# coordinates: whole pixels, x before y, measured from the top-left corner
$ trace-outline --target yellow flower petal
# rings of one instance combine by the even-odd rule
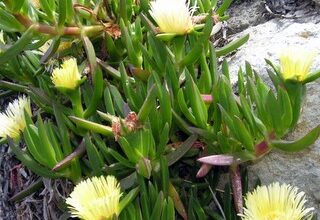
[[[156,0],[150,2],[150,14],[158,25],[162,33],[173,33],[181,35],[188,33],[192,30],[194,25],[192,19],[193,9],[189,8],[190,4],[189,0],[187,2],[184,0]]]
[[[306,198],[305,200],[305,195],[302,191],[298,193],[298,189],[289,185],[285,184],[280,185],[278,182],[272,184],[268,186],[258,186],[254,191],[247,194],[245,199],[245,203],[246,207],[243,215],[241,215],[242,220],[304,220],[308,220],[312,218],[312,214],[313,208],[305,208]]]
[[[280,56],[280,61],[281,73],[284,79],[286,80],[290,79],[291,80],[303,81],[307,76],[309,73],[311,66],[316,55],[316,51],[310,51],[302,48],[294,47],[289,47],[282,52]]]
[[[74,190],[66,200],[66,202],[69,206],[73,217],[77,217],[81,219],[88,220],[107,220],[111,219],[113,215],[119,215],[119,202],[121,195],[120,187],[117,181],[114,176],[101,177],[94,177],[81,182],[76,186],[75,186]]]
[[[10,103],[9,104],[4,112],[0,113],[0,120],[1,124],[0,129],[0,137],[5,137],[9,136],[13,139],[18,139],[21,133],[25,129],[26,125],[25,116],[24,111],[26,111],[30,116],[31,114],[30,100],[26,97],[22,96]]]
[[[80,79],[81,81],[81,76],[78,70],[77,62],[75,58],[71,58],[69,59],[64,61],[60,68],[58,68],[54,69],[52,75],[51,79],[54,85],[59,88],[64,88],[73,90],[74,89],[78,86]]]

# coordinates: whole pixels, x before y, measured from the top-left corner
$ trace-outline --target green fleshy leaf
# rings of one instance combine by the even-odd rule
[[[0,29],[1,29],[8,32],[22,32],[26,29],[25,28],[14,16],[10,14],[5,10],[2,8],[0,8]],[[16,2],[21,2],[19,1],[13,1]]]
[[[199,40],[195,45],[181,61],[180,63],[180,67],[184,67],[185,66],[190,65],[197,61],[199,58],[205,45],[204,44],[209,41],[208,40],[210,36],[213,25],[213,22],[211,18],[209,17],[208,16],[206,23],[206,24],[203,30],[203,34]]]
[[[218,11],[216,11],[219,16],[223,16],[226,10],[228,9],[232,2],[232,0],[224,0],[222,4],[217,10]]]
[[[278,136],[281,136],[282,133],[281,128],[280,121],[281,123],[281,110],[276,99],[276,98],[271,90],[270,90],[267,97],[265,105],[266,108],[270,117],[272,123],[272,127],[273,127],[275,131]]]
[[[59,177],[59,175],[51,172],[50,169],[48,169],[42,166],[32,159],[32,157],[26,152],[20,149],[20,147],[16,146],[11,138],[8,138],[8,142],[11,149],[15,155],[22,163],[32,171],[38,175],[49,178],[55,178]]]
[[[122,18],[120,21],[120,25],[122,37],[127,49],[129,59],[131,64],[132,64],[136,67],[141,67],[142,59],[140,52],[137,48],[134,47],[132,39],[129,33],[128,27],[126,25]]]
[[[103,161],[96,147],[92,142],[89,135],[86,135],[85,138],[85,142],[86,150],[89,160],[90,165],[93,172],[93,175],[98,176],[100,176],[102,173]]]
[[[95,70],[93,79],[94,83],[94,87],[93,92],[90,103],[84,113],[84,117],[87,118],[89,117],[96,112],[97,107],[103,95],[104,84],[102,72],[100,67],[97,67]]]
[[[138,116],[139,121],[144,122],[147,118],[149,114],[152,107],[153,107],[152,103],[155,101],[156,91],[156,86],[152,86],[148,92],[148,94],[142,106],[139,111]]]
[[[116,151],[111,148],[108,148],[108,153],[123,165],[129,168],[133,168],[135,167],[134,164],[125,158]]]
[[[3,64],[19,54],[20,52],[24,50],[27,45],[31,43],[34,34],[34,30],[35,26],[31,26],[26,32],[24,32],[22,36],[8,49],[0,54],[0,65]]]
[[[152,211],[150,218],[150,219],[155,220],[160,220],[161,214],[162,209],[163,205],[164,196],[162,192],[160,192],[153,208]]]
[[[140,189],[138,188],[140,187],[135,187],[137,188],[132,189],[128,194],[124,196],[125,197],[121,199],[119,206],[119,212],[120,212],[129,204],[136,198],[138,194]]]
[[[25,0],[20,0],[18,1],[12,1],[13,5],[13,12],[17,13],[18,12],[19,12],[25,3]]]
[[[208,115],[207,108],[205,104],[202,99],[200,92],[198,88],[190,75],[191,74],[186,73],[186,88],[185,92],[189,99],[191,108],[194,116],[196,120],[198,126],[202,128],[206,128],[207,126]]]
[[[55,154],[55,152],[50,142],[45,128],[45,124],[43,123],[42,119],[39,114],[38,116],[37,125],[38,125],[39,141],[40,139],[42,144],[40,146],[36,146],[40,155],[41,156],[46,159],[47,162],[50,168],[54,167],[58,161],[57,160]]]
[[[183,94],[183,90],[181,89],[180,89],[177,95],[178,102],[180,109],[184,115],[192,124],[197,125],[196,120],[194,116],[190,111],[191,110],[189,110],[187,105]]]
[[[309,74],[308,75],[304,81],[302,83],[304,84],[315,81],[316,80],[320,77],[320,69],[318,70],[313,72]]]
[[[169,185],[169,168],[167,158],[165,156],[161,156],[160,160],[160,164],[161,180],[162,190],[164,194],[164,196],[168,197]]]
[[[111,95],[110,90],[107,86],[104,91],[104,102],[106,110],[109,114],[114,115],[115,115],[115,112],[113,104]]]
[[[293,116],[292,108],[289,95],[288,94],[286,90],[281,87],[279,87],[278,92],[278,105],[282,106],[281,107],[281,129],[283,132],[282,136],[283,135],[284,135],[287,130],[289,129],[292,122]]]
[[[106,87],[108,87],[112,96],[113,101],[114,105],[114,108],[117,114],[118,115],[123,118],[126,117],[125,110],[125,106],[126,104],[123,99],[120,93],[116,87],[110,84]]]
[[[59,6],[59,14],[58,25],[59,27],[63,27],[65,23],[67,16],[67,4],[68,4],[67,2],[71,0],[59,0],[58,4]]]
[[[240,47],[244,44],[249,40],[249,34],[248,34],[238,39],[233,41],[225,46],[221,48],[217,49],[216,50],[217,57],[223,56],[228,54],[232,52]]]
[[[105,135],[106,136],[111,136],[113,135],[112,128],[107,126],[103,125],[93,122],[80,118],[73,116],[69,116],[70,119],[75,123],[82,128],[84,128],[92,132],[94,132]]]
[[[179,146],[176,150],[172,152],[167,155],[168,165],[170,166],[176,162],[181,158],[182,158],[185,153],[189,150],[197,139],[198,138],[197,135],[193,135],[191,136]]]
[[[54,14],[56,6],[55,1],[56,0],[39,0],[39,1],[41,5],[41,9],[44,11],[51,21],[54,21],[55,19]]]
[[[44,178],[40,177],[35,181],[33,182],[24,189],[17,193],[8,200],[11,202],[19,202],[32,194],[39,190],[43,185],[43,179]]]
[[[242,121],[241,120],[241,119],[236,116],[234,116],[233,125],[234,123],[235,128],[237,131],[238,137],[240,142],[244,145],[247,150],[252,151],[254,150],[254,142],[253,138]]]
[[[297,152],[303,150],[314,143],[319,137],[320,133],[320,126],[318,126],[313,129],[307,134],[299,140],[293,141],[277,140],[271,141],[271,145],[275,148],[288,152]]]

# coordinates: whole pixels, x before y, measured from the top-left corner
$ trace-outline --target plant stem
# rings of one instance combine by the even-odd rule
[[[69,165],[74,158],[79,157],[83,154],[85,153],[86,149],[84,142],[84,140],[82,140],[79,146],[71,153],[62,160],[57,163],[52,169],[51,171],[54,172],[56,172],[64,168]]]
[[[237,164],[230,166],[230,171],[232,187],[234,202],[235,207],[237,214],[243,214],[243,207],[242,190],[242,186],[241,179],[240,168],[238,164]]]
[[[80,36],[82,32],[86,35],[91,35],[99,33],[105,30],[105,31],[109,32],[110,30],[111,34],[116,27],[117,26],[110,23],[106,23],[102,25],[83,26],[82,28],[78,27],[65,27],[60,30],[57,27],[44,24],[40,24],[38,23],[34,24],[32,20],[25,16],[21,14],[14,14],[15,18],[28,29],[31,25],[35,25],[35,31],[39,32],[40,33],[52,35],[63,35]]]
[[[77,88],[69,94],[70,99],[72,103],[73,111],[76,117],[83,118],[84,111],[83,110],[81,98],[81,93],[80,88]]]

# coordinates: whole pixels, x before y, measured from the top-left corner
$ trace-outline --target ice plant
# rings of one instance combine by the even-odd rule
[[[69,206],[73,217],[77,217],[81,219],[88,220],[108,220],[112,219],[114,215],[118,216],[119,212],[119,202],[121,195],[120,187],[119,184],[114,176],[102,176],[98,177],[93,177],[89,179],[82,181],[77,185],[75,187],[69,198],[66,199],[66,202]]]
[[[79,72],[76,59],[74,58],[69,58],[62,63],[61,68],[55,68],[53,71],[51,79],[54,85],[58,88],[73,90],[78,86],[81,80],[81,75]]]
[[[159,26],[160,32],[165,33],[172,33],[182,35],[189,33],[193,29],[194,25],[192,20],[192,16],[195,9],[189,7],[190,5],[190,1],[182,0],[156,0],[150,2],[150,14]]]
[[[245,201],[244,215],[241,215],[242,220],[304,220],[312,218],[312,212],[313,208],[305,208],[306,201],[304,192],[298,192],[298,188],[285,184],[279,185],[281,184],[277,182],[267,186],[258,186],[253,192],[249,192],[246,196]]]
[[[283,50],[280,56],[280,69],[282,76],[285,80],[295,80],[300,82],[304,80],[308,75],[309,74],[310,68],[316,55],[316,51],[310,51],[306,49],[295,47],[290,47]]]
[[[30,102],[29,98],[22,96],[10,103],[7,107],[5,111],[0,113],[0,123],[1,121],[0,130],[0,137],[5,137],[9,136],[11,138],[15,140],[17,140],[22,132],[26,126],[25,116],[25,112],[26,112],[30,115],[31,115],[31,111]]]

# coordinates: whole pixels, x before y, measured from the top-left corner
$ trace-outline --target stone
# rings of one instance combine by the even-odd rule
[[[237,33],[249,27],[255,26],[263,23],[271,19],[276,17],[286,19],[297,19],[294,21],[300,23],[309,22],[310,19],[316,22],[320,22],[319,7],[314,7],[314,4],[312,0],[237,0],[239,1],[234,1],[228,11],[230,17],[227,21],[227,29],[229,34]],[[315,0],[315,2],[320,2],[320,0]]]
[[[265,8],[265,1],[263,0],[257,0],[253,1],[249,0],[250,1],[245,1],[237,3],[236,1],[228,11],[228,13],[230,17],[227,21],[228,27],[228,33],[236,33],[245,29],[249,27],[250,26],[254,26],[265,22],[270,19],[270,15],[267,14]]]
[[[320,0],[313,0],[316,4],[320,5]]]
[[[299,23],[299,21],[288,19],[274,19],[254,27],[250,27],[244,31],[235,36],[238,37],[248,33],[250,34],[250,40],[234,55],[228,58],[230,66],[231,79],[234,84],[237,80],[237,71],[240,66],[244,66],[245,60],[249,61],[257,72],[261,75],[263,79],[268,79],[264,58],[268,58],[278,64],[278,56],[281,49],[288,45],[296,45],[315,50],[319,53],[313,65],[313,70],[320,69],[320,33],[319,24],[311,22],[305,23]],[[305,192],[309,201],[308,205],[314,207],[320,217],[320,139],[313,146],[299,153],[290,154],[274,150],[263,158],[249,166],[249,176],[252,181],[256,176],[260,178],[263,184],[267,184],[278,181],[284,183],[292,184]],[[293,132],[287,135],[286,139],[290,140],[297,139],[303,136],[310,130],[320,124],[320,78],[318,80],[307,85],[307,95],[301,117],[297,126]]]

